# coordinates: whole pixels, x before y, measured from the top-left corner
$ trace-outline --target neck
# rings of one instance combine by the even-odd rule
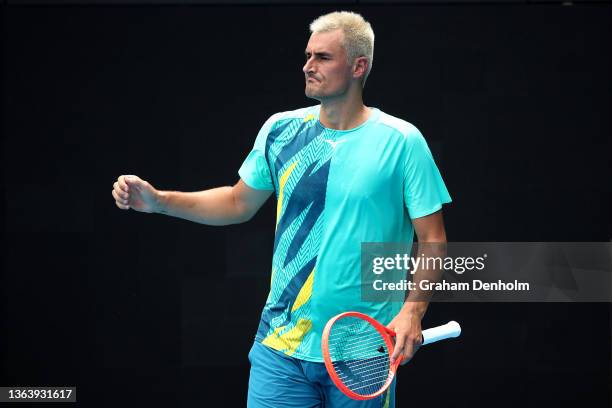
[[[353,95],[348,94],[341,97],[328,100],[322,100],[319,119],[323,126],[333,129],[340,130],[348,130],[357,127],[369,119],[370,109],[363,104],[362,96],[360,93]]]

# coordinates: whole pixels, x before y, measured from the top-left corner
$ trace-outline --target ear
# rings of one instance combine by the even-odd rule
[[[354,79],[359,78],[363,78],[363,77],[367,71],[369,64],[367,57],[363,56],[361,57],[357,57],[354,62],[353,64],[353,68],[352,72],[353,76]]]

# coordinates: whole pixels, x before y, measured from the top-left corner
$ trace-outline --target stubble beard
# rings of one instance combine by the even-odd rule
[[[313,89],[312,90],[312,85],[310,85],[307,83],[306,82],[305,89],[305,96],[312,99],[319,100],[320,102],[320,97],[321,97],[320,93]]]
[[[344,88],[338,89],[335,92],[327,93],[318,89],[314,89],[310,87],[306,83],[305,90],[305,97],[316,100],[322,103],[325,100],[331,100],[336,99],[343,96],[348,92],[348,88]]]

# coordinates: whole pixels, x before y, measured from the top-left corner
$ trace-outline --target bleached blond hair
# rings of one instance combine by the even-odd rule
[[[365,20],[361,15],[353,12],[341,11],[323,15],[314,20],[310,25],[310,29],[311,33],[329,32],[337,29],[341,29],[344,35],[343,44],[348,56],[348,61],[351,65],[356,57],[366,57],[368,61],[368,66],[362,80],[362,86],[364,86],[373,64],[374,40],[374,33],[370,23]]]

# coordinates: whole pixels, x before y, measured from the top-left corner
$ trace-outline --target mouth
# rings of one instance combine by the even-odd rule
[[[319,82],[318,80],[312,77],[307,77],[306,80],[307,83],[312,82]]]

